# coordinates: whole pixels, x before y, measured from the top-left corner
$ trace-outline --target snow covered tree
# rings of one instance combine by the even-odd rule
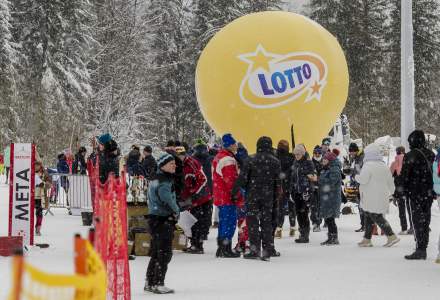
[[[5,0],[0,0],[0,130],[0,148],[15,136],[16,127],[15,120],[15,107],[14,103],[15,99],[15,92],[16,88],[15,83],[16,76],[14,64],[18,54],[12,42],[9,2]]]
[[[340,32],[338,27],[339,27],[338,17],[340,13],[341,9],[340,5],[341,5],[340,0],[312,0],[308,3],[307,8],[310,12],[310,18],[316,21],[334,35],[337,36]]]
[[[345,53],[349,69],[350,79],[349,97],[345,112],[350,118],[350,123],[355,132],[359,134],[368,142],[372,141],[377,136],[388,131],[380,123],[376,117],[383,116],[382,108],[385,95],[384,80],[386,69],[386,57],[384,53],[384,43],[386,35],[387,7],[387,0],[338,0],[326,1],[312,0],[309,7],[312,18],[335,34]]]
[[[80,123],[82,104],[89,97],[91,92],[87,67],[89,51],[94,42],[89,33],[89,5],[88,0],[65,1],[59,0],[37,0],[33,1],[17,0],[12,2],[13,32],[14,41],[19,45],[19,49],[22,55],[18,65],[18,72],[21,76],[18,91],[20,100],[24,104],[20,112],[20,121],[18,135],[24,139],[36,142],[39,146],[40,152],[54,156],[58,150],[53,145],[59,143],[62,147],[66,145],[76,123]]]
[[[440,108],[440,104],[438,101],[440,94],[440,88],[433,78],[438,78],[440,75],[440,5],[438,1],[430,0],[413,1],[414,52],[415,78],[416,126],[436,135],[440,135],[440,131],[437,125],[440,118],[437,112]],[[400,118],[400,70],[401,48],[400,42],[401,24],[401,1],[392,0],[391,20],[389,34],[390,70],[390,77],[391,77],[389,90],[390,98],[395,108],[395,116],[398,121]],[[398,122],[398,130],[400,127],[400,122]]]
[[[246,5],[246,9],[248,9],[250,13],[251,12],[257,12],[275,10],[281,10],[283,4],[288,1],[276,0],[249,0],[247,4]]]

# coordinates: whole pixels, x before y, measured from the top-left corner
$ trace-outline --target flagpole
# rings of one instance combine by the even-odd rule
[[[402,0],[401,3],[401,143],[408,149],[408,144],[407,140],[408,136],[415,128],[415,105],[414,96],[415,92],[414,77],[414,65],[413,42],[413,33],[412,0]]]

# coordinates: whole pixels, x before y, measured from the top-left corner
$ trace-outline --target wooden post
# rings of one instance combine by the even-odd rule
[[[10,300],[19,300],[21,297],[22,286],[22,282],[24,267],[24,261],[23,252],[22,250],[18,250],[14,255],[12,262],[13,262],[13,283],[11,296]]]
[[[85,240],[81,238],[80,234],[76,234],[74,238],[75,263],[75,273],[77,274],[86,275],[87,273],[87,267],[86,263],[87,255],[85,247]]]

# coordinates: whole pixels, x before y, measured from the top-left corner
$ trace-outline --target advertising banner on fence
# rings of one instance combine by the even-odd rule
[[[9,215],[9,236],[23,236],[23,243],[29,245],[33,245],[34,231],[34,201],[35,179],[34,165],[35,157],[35,146],[31,144],[11,144],[10,190]]]

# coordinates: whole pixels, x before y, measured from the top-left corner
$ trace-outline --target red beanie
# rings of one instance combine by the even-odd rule
[[[337,157],[335,153],[331,152],[328,152],[324,155],[323,159],[330,161],[333,161],[337,159]]]

